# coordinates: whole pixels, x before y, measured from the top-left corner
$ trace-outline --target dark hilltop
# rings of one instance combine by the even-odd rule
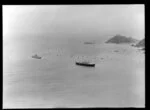
[[[138,40],[131,38],[133,37],[128,37],[120,35],[116,35],[104,43],[114,43],[118,44],[125,43],[134,43],[138,42]]]

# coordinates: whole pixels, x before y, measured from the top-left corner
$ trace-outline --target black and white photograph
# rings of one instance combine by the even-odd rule
[[[3,65],[3,108],[96,108],[124,108],[128,107],[145,108],[145,4],[124,4],[74,5],[69,5],[2,5],[2,19]]]

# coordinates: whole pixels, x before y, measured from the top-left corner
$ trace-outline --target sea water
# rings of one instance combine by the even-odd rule
[[[64,37],[35,35],[36,36],[31,36],[17,37],[7,41],[3,39],[3,108],[16,108],[20,107],[27,108],[34,107],[32,108],[42,107],[40,108],[55,107],[133,107],[144,106],[144,88],[145,60],[145,56],[143,52],[129,45],[123,44],[106,44],[104,40],[96,43],[88,45],[83,43],[87,41],[86,37],[82,39],[74,37]],[[93,68],[84,67],[75,65],[75,61],[80,60],[89,60],[95,62],[96,66]],[[42,57],[42,59],[33,59],[32,55],[36,54]],[[116,49],[119,52],[115,52]]]

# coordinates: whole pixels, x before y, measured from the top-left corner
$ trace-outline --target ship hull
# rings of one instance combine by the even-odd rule
[[[36,57],[32,56],[32,58],[39,59],[41,59],[41,57]]]
[[[76,62],[76,65],[83,66],[91,67],[95,67],[95,64],[88,64]]]

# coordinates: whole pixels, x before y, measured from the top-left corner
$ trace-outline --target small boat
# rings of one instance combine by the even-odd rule
[[[41,57],[36,54],[32,56],[32,58],[41,59],[43,57]]]
[[[95,67],[95,64],[94,63],[90,63],[86,61],[82,62],[76,62],[76,65],[85,66],[91,67]]]
[[[84,44],[94,44],[94,42],[84,42]]]
[[[118,50],[114,50],[114,52],[120,52]]]

